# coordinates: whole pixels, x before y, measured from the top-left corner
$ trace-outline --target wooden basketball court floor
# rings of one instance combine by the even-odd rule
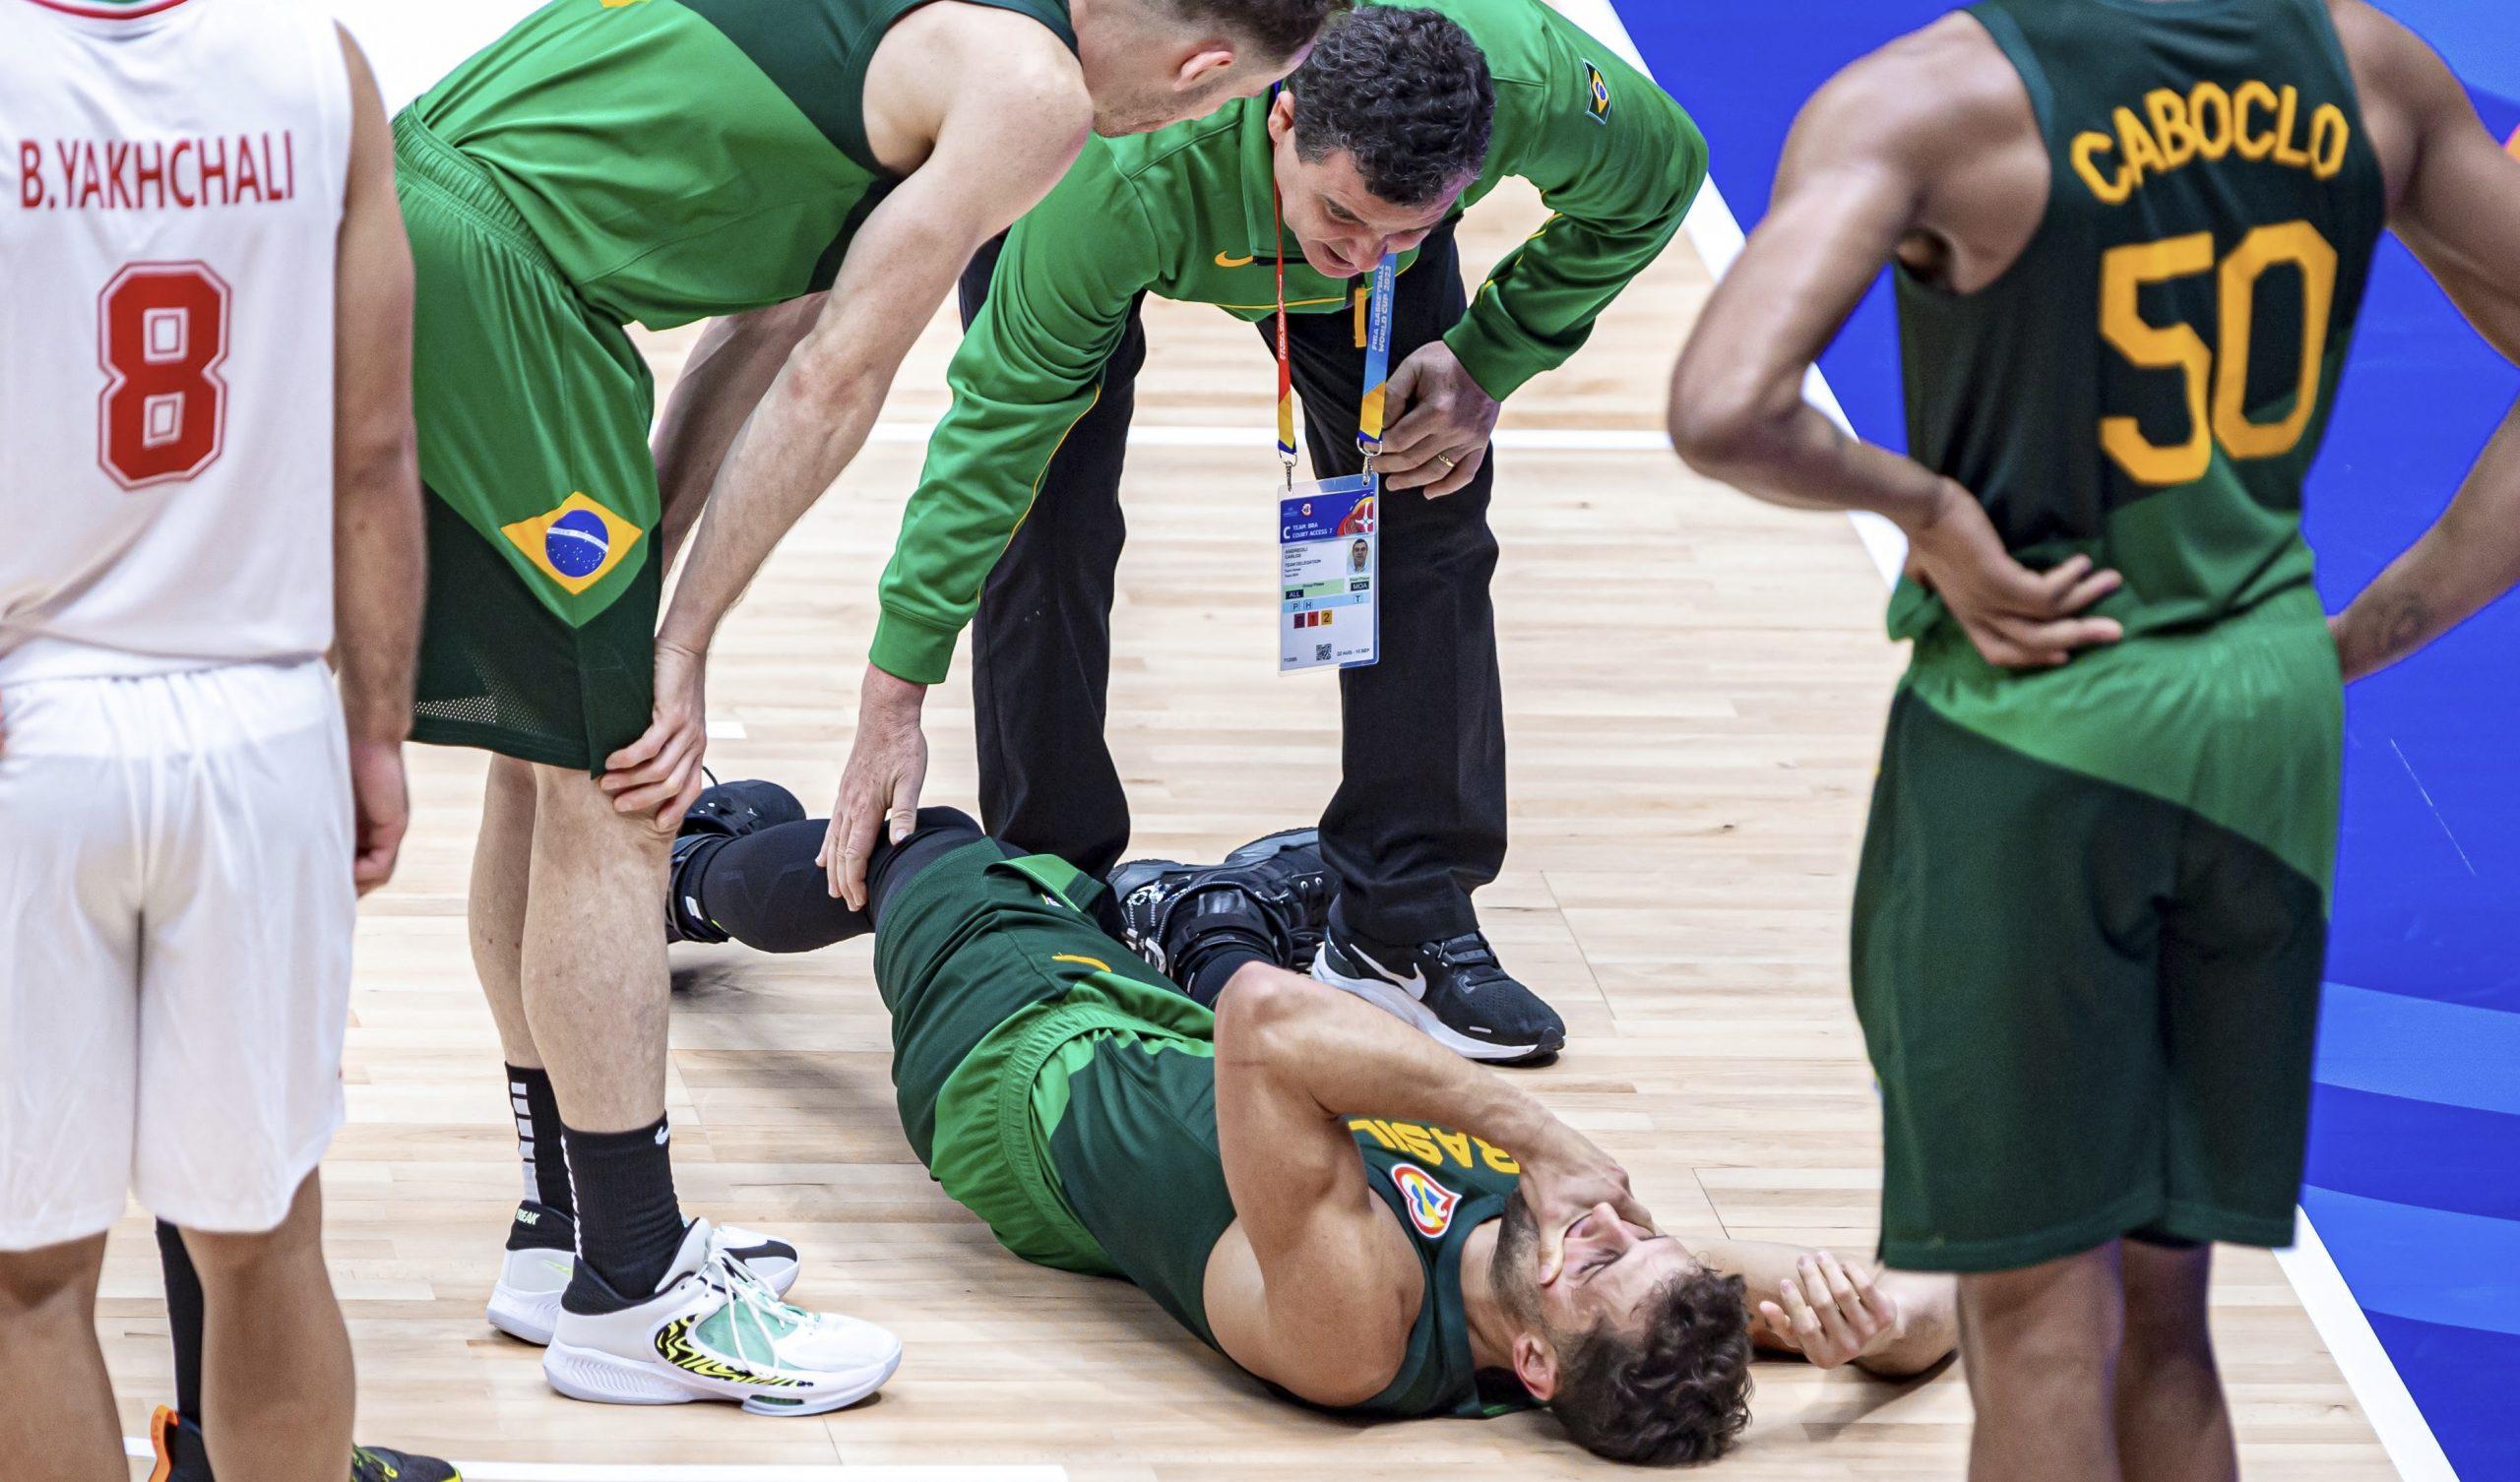
[[[413,748],[414,823],[397,883],[365,904],[346,1064],[349,1117],[326,1167],[332,1261],[359,1356],[361,1438],[466,1459],[477,1478],[854,1478],[866,1467],[1060,1468],[1079,1482],[1241,1482],[1431,1477],[1500,1482],[1617,1474],[1570,1446],[1546,1416],[1359,1426],[1281,1405],[1205,1350],[1129,1287],[1026,1266],[932,1185],[904,1142],[893,1108],[886,1026],[862,943],[806,958],[680,948],[669,1103],[686,1207],[790,1238],[807,1257],[796,1299],[886,1324],[909,1345],[904,1369],[873,1403],[816,1420],[755,1419],[722,1404],[642,1410],[572,1403],[544,1389],[536,1351],[492,1331],[480,1315],[520,1180],[496,1039],[470,968],[462,914],[483,765],[477,753]],[[1505,550],[1496,593],[1511,752],[1513,852],[1480,911],[1505,959],[1566,1016],[1571,1041],[1556,1066],[1514,1074],[1627,1164],[1666,1229],[1869,1250],[1878,1181],[1877,1107],[1847,992],[1846,912],[1879,728],[1901,655],[1881,636],[1882,584],[1846,520],[1776,511],[1690,475],[1654,440],[1668,369],[1710,279],[1683,241],[1623,297],[1574,362],[1510,404],[1492,517]],[[1136,852],[1194,859],[1316,816],[1338,775],[1335,683],[1274,673],[1271,365],[1252,330],[1210,309],[1150,302],[1115,644],[1110,734],[1136,809]],[[711,678],[717,772],[777,778],[825,813],[846,749],[880,572],[943,392],[955,326],[942,315],[903,374],[877,441],[778,554],[723,636]],[[2373,1432],[2276,1263],[2262,1252],[2224,1253],[2214,1314],[2248,1474],[2291,1482],[2393,1476]],[[1777,1362],[1759,1368],[1750,1438],[1720,1474],[1746,1482],[1958,1477],[1971,1408],[1956,1371],[1907,1388]],[[172,1389],[154,1248],[137,1213],[115,1232],[100,1320],[131,1436]],[[929,700],[930,802],[976,804],[967,657]],[[1516,185],[1472,214],[1465,236],[1476,269],[1539,222],[1538,203]],[[648,341],[664,383],[695,337],[687,331]]]

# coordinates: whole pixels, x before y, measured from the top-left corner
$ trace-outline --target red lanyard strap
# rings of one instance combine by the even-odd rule
[[[1273,213],[1276,235],[1276,329],[1278,367],[1278,452],[1285,468],[1288,488],[1292,489],[1296,465],[1293,391],[1292,373],[1290,326],[1286,294],[1285,237],[1282,196],[1273,181]]]

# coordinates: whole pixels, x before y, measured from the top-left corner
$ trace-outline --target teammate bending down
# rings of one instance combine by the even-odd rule
[[[468,913],[476,965],[505,1048],[527,1186],[487,1315],[494,1327],[548,1348],[543,1372],[564,1394],[609,1402],[665,1403],[725,1394],[715,1372],[734,1349],[767,1343],[819,1381],[747,1398],[755,1413],[812,1413],[860,1398],[888,1378],[901,1352],[892,1334],[778,1302],[798,1268],[791,1246],[685,1221],[674,1188],[663,1105],[669,991],[661,945],[644,936],[678,814],[700,787],[696,653],[655,640],[659,591],[676,535],[710,503],[680,591],[733,599],[774,544],[859,450],[907,349],[975,252],[1056,183],[1092,131],[1146,131],[1262,90],[1298,64],[1334,0],[550,0],[413,102],[395,123],[401,187],[419,289],[413,379],[431,555],[413,737],[493,751]],[[653,384],[624,325],[663,327],[727,318],[687,369],[651,449]],[[682,744],[637,746],[662,701],[696,717]]]
[[[1744,1426],[1753,1343],[1899,1377],[1931,1368],[1953,1350],[1956,1315],[1948,1279],[1874,1272],[1820,1252],[1727,1242],[1690,1247],[1658,1231],[1616,1163],[1522,1091],[1361,1002],[1291,970],[1325,926],[1332,882],[1310,830],[1268,838],[1208,869],[1158,862],[1123,865],[1107,890],[1052,856],[1021,856],[952,810],[926,809],[905,843],[880,842],[868,872],[870,917],[831,897],[818,855],[827,828],[772,784],[742,781],[705,792],[676,847],[667,934],[798,953],[873,931],[877,985],[893,1018],[899,1110],[911,1143],[934,1176],[1013,1252],[1044,1266],[1129,1278],[1192,1333],[1288,1397],[1372,1417],[1489,1416],[1545,1403],[1588,1450],[1620,1460],[1673,1462],[1719,1455]],[[1171,967],[1178,987],[1126,946]]]

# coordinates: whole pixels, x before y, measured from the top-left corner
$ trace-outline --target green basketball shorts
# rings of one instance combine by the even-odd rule
[[[644,732],[652,716],[653,646],[662,575],[653,537],[661,505],[648,439],[655,395],[649,369],[621,326],[591,310],[568,284],[491,178],[407,110],[395,120],[398,182],[415,272],[414,398],[421,478],[427,489],[429,571],[413,734],[421,742],[476,747],[551,766],[600,772],[606,756]]]
[[[2337,656],[2314,593],[2303,587],[2207,632],[2143,638],[2083,653],[2056,671],[2011,676],[1983,663],[1950,622],[1922,637],[1893,709],[1862,856],[1852,940],[1855,1001],[1881,1087],[1885,1144],[1882,1257],[1892,1266],[1967,1272],[2021,1268],[2132,1235],[2269,1246],[2290,1244],[2302,1160],[2337,817],[2343,710]]]
[[[894,1074],[902,1125],[914,1149],[950,1196],[981,1217],[1008,1250],[1038,1264],[1096,1274],[1119,1274],[1119,1269],[1078,1219],[1059,1186],[1049,1147],[1067,1112],[1072,1080],[1103,1053],[1171,1049],[1209,1065],[1212,1017],[1097,926],[1088,912],[1101,886],[1047,857],[1013,858],[994,840],[981,840],[939,857],[887,902],[874,953],[877,983],[893,1019]]]

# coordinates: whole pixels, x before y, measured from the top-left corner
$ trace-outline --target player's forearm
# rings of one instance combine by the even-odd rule
[[[779,542],[861,450],[885,396],[889,376],[864,360],[842,360],[813,353],[810,340],[791,355],[738,432],[715,482],[684,572],[658,637],[694,652],[703,652]]]
[[[659,540],[663,559],[669,564],[697,518],[736,437],[795,346],[814,324],[824,296],[815,294],[711,324],[695,345],[663,409],[653,444],[664,513]]]
[[[409,734],[425,578],[425,540],[414,443],[409,421],[390,421],[365,439],[365,446],[337,453],[336,548],[336,661],[347,731],[355,742],[399,742]]]
[[[1547,1157],[1568,1130],[1531,1095],[1349,994],[1265,964],[1252,963],[1228,983],[1218,1002],[1217,1055],[1263,1069],[1279,1083],[1298,1090],[1326,1117],[1370,1116],[1433,1124],[1472,1135],[1528,1161]]]
[[[2409,655],[2443,635],[2520,582],[2520,402],[2516,404],[2481,456],[2452,504],[2419,541],[2381,573],[2333,624],[2346,679],[2361,679]]]
[[[1911,459],[1860,441],[1820,410],[1799,398],[1799,375],[1779,383],[1754,400],[1732,396],[1694,376],[1686,362],[1674,386],[1670,431],[1682,459],[1699,472],[1764,501],[1796,509],[1876,513],[1912,531],[1929,523],[1939,503],[1951,490],[1950,482]]]

